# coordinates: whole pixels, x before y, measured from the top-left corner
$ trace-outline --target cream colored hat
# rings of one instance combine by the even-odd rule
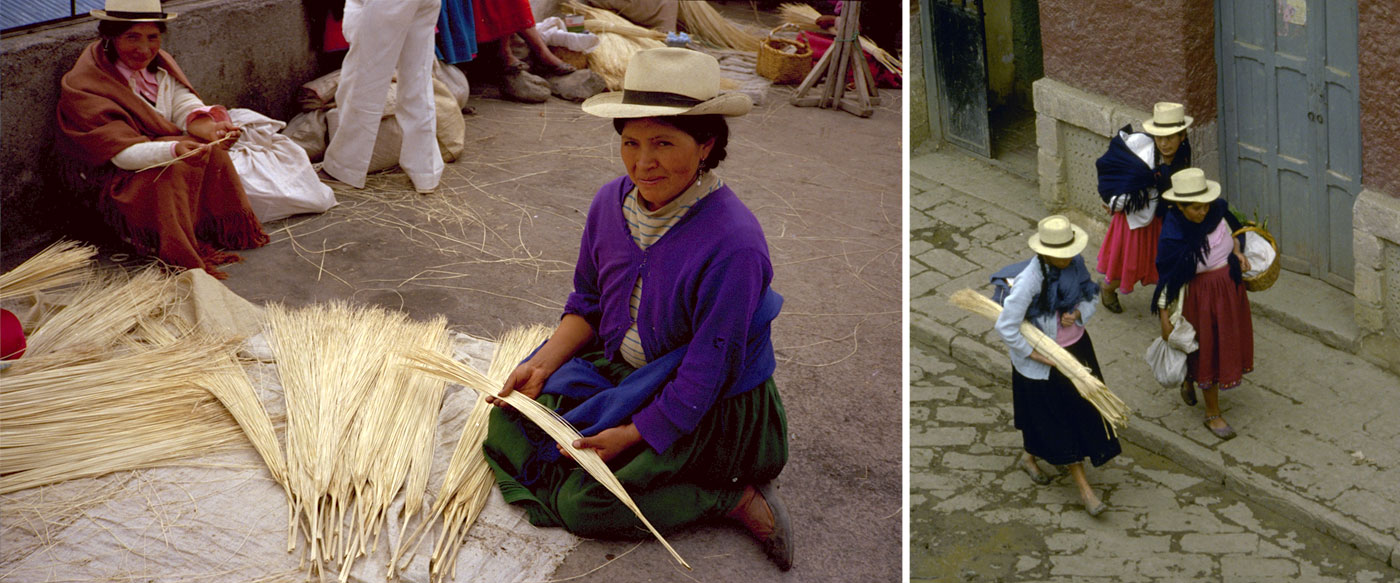
[[[177,17],[179,13],[169,13],[162,11],[161,0],[105,0],[104,10],[90,10],[90,15],[100,20],[134,22],[167,22]]]
[[[630,59],[624,78],[622,91],[602,93],[589,98],[581,106],[586,113],[605,118],[635,118],[659,116],[720,114],[728,116],[745,115],[752,107],[752,101],[742,93],[720,93],[720,69],[717,60],[712,56],[688,49],[667,47],[640,51]]]
[[[1169,201],[1188,203],[1209,203],[1218,198],[1221,192],[1220,183],[1206,179],[1203,170],[1196,168],[1186,168],[1171,176],[1172,188],[1162,194],[1162,198]]]
[[[1156,136],[1165,136],[1175,134],[1188,128],[1193,123],[1193,117],[1184,115],[1184,105],[1177,103],[1159,102],[1154,105],[1153,118],[1143,122],[1144,132]]]
[[[1042,255],[1060,258],[1071,258],[1077,255],[1084,249],[1088,242],[1087,233],[1081,228],[1072,224],[1064,215],[1051,215],[1040,220],[1037,226],[1037,232],[1029,238],[1028,244],[1031,249]]]

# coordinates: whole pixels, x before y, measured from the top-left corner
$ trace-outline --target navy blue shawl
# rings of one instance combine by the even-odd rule
[[[1058,269],[1041,259],[1038,263],[1043,279],[1041,291],[1032,301],[1027,311],[1026,318],[1032,320],[1044,314],[1066,313],[1074,310],[1081,301],[1094,299],[1099,292],[1099,288],[1088,271],[1082,256],[1075,256],[1069,266],[1062,270]],[[1018,276],[1035,257],[1002,268],[992,275],[990,279],[994,287],[993,299],[1001,304],[1009,292],[1007,280]]]
[[[1232,233],[1240,228],[1241,224],[1229,210],[1228,202],[1221,198],[1213,202],[1205,219],[1200,223],[1192,223],[1175,205],[1167,204],[1161,205],[1171,207],[1166,216],[1158,244],[1155,263],[1159,278],[1152,297],[1151,310],[1154,314],[1158,312],[1158,301],[1164,292],[1171,302],[1177,300],[1180,288],[1196,276],[1196,265],[1206,259],[1209,234],[1214,231],[1222,220],[1226,221]],[[1232,253],[1228,258],[1230,276],[1237,283],[1242,281],[1241,265]]]
[[[1151,194],[1147,189],[1156,187],[1158,194],[1171,188],[1170,177],[1174,172],[1190,167],[1191,151],[1189,140],[1183,141],[1170,165],[1160,163],[1159,155],[1154,148],[1155,167],[1150,167],[1130,149],[1122,138],[1123,133],[1132,133],[1130,125],[1124,127],[1111,140],[1107,151],[1095,163],[1098,174],[1098,189],[1102,200],[1107,204],[1116,196],[1122,194],[1130,195],[1123,211],[1131,213],[1145,207],[1151,199]],[[1160,204],[1156,214],[1161,217],[1165,211]]]

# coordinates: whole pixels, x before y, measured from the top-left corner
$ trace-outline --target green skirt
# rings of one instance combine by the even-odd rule
[[[770,377],[762,386],[716,403],[694,431],[676,441],[666,452],[658,453],[643,443],[617,456],[608,464],[651,524],[663,532],[705,520],[721,517],[738,505],[745,486],[774,479],[786,464],[788,449],[785,413],[775,384]],[[533,487],[526,487],[516,479],[521,464],[530,456],[532,446],[518,423],[530,424],[516,412],[496,408],[491,413],[483,449],[506,502],[523,506],[531,523],[537,526],[561,526],[578,535],[597,538],[633,538],[650,536],[640,520],[613,494],[567,457],[549,466]],[[606,377],[616,383],[635,369],[599,358],[592,363]],[[578,405],[580,400],[544,393],[537,401],[562,413]]]

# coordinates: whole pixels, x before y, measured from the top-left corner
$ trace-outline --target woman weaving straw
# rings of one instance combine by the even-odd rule
[[[1038,255],[1016,276],[995,327],[1008,346],[1014,370],[1012,380],[1014,425],[1022,433],[1024,450],[1017,463],[1036,484],[1048,484],[1051,478],[1038,467],[1037,458],[1055,465],[1067,466],[1089,515],[1098,516],[1106,507],[1088,483],[1082,461],[1087,457],[1097,468],[1120,453],[1122,448],[1095,407],[1078,393],[1071,380],[1058,369],[1050,358],[1033,349],[1019,329],[1023,321],[1033,324],[1091,370],[1101,380],[1102,374],[1093,346],[1084,325],[1096,310],[1098,287],[1091,277],[1080,254],[1088,242],[1087,233],[1060,214],[1043,218],[1027,244]]]
[[[99,210],[120,235],[140,251],[177,267],[202,269],[221,279],[226,277],[216,266],[241,260],[237,255],[219,250],[256,248],[269,242],[251,208],[227,150],[239,134],[222,106],[205,106],[172,56],[160,49],[167,22],[177,14],[162,12],[159,0],[107,0],[106,9],[93,11],[101,38],[86,47],[71,70],[62,77],[58,116],[62,137],[58,146],[68,165],[64,178],[81,192],[100,189]]]
[[[659,48],[637,53],[628,64],[622,92],[600,94],[583,103],[585,113],[614,120],[626,174],[601,187],[589,208],[574,279],[561,321],[549,340],[511,374],[499,395],[521,392],[562,413],[585,437],[573,446],[597,450],[651,522],[662,531],[726,516],[745,525],[780,569],[787,570],[792,562],[791,526],[772,482],[785,465],[788,450],[784,409],[771,375],[776,368],[769,328],[781,305],[781,297],[769,288],[773,272],[764,235],[755,217],[713,170],[726,157],[727,117],[746,114],[752,103],[742,94],[719,94],[719,65],[713,57],[685,49]],[[533,525],[560,526],[586,537],[634,537],[646,532],[635,515],[599,483],[564,459],[551,441],[508,410],[493,410],[484,448],[506,501],[525,506]]]

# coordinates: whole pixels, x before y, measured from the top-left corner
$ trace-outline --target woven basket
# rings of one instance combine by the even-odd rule
[[[776,84],[791,84],[801,82],[812,69],[812,51],[806,42],[802,40],[795,41],[774,37],[775,34],[789,27],[796,28],[792,23],[786,23],[772,30],[760,45],[757,57],[756,73]],[[789,48],[795,49],[791,52],[784,52]]]
[[[1255,232],[1266,240],[1273,247],[1275,254],[1275,259],[1265,271],[1253,277],[1244,278],[1243,282],[1247,291],[1254,292],[1267,290],[1274,285],[1280,273],[1280,262],[1278,256],[1279,249],[1276,241],[1268,231],[1252,223],[1246,223],[1244,227],[1234,232],[1232,237],[1236,237],[1246,232]]]

